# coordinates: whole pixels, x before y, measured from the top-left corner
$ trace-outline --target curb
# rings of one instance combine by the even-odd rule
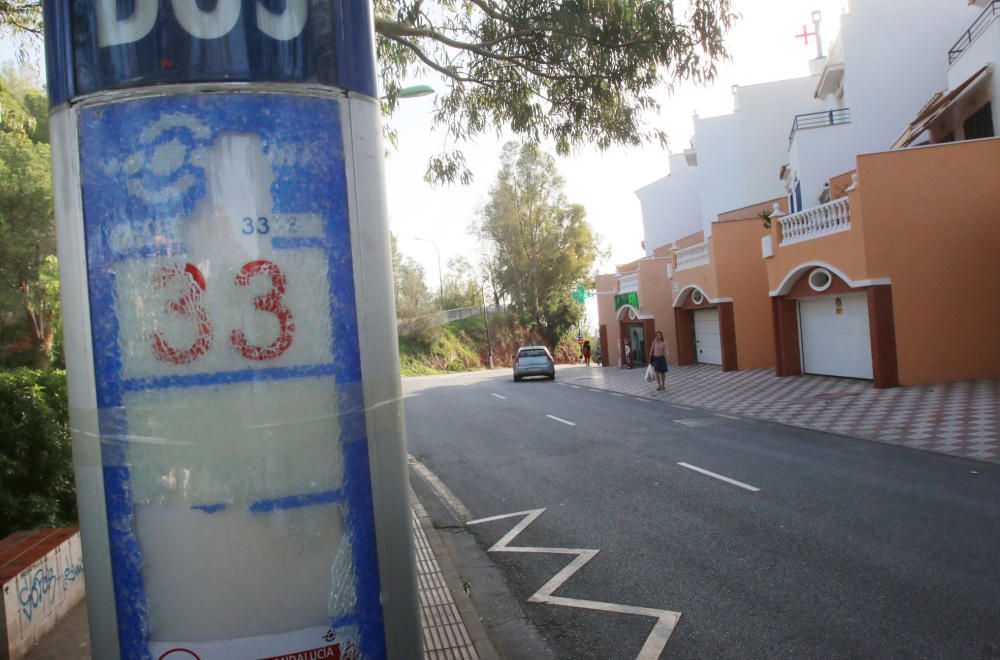
[[[499,660],[500,658],[488,636],[479,616],[467,594],[460,578],[442,541],[429,516],[411,487],[410,490],[411,506],[419,526],[425,535],[456,606],[470,640],[479,658],[483,660]]]

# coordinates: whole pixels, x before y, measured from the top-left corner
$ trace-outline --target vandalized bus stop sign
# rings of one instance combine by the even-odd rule
[[[368,6],[358,1],[163,1],[51,1],[46,4],[47,47],[72,426],[95,657],[156,658],[343,658],[420,657],[394,330],[390,276]]]

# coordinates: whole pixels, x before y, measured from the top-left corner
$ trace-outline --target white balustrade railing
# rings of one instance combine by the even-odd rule
[[[779,218],[781,239],[779,245],[786,245],[804,241],[851,229],[849,204],[847,197],[843,197],[819,206]]]
[[[710,260],[709,247],[708,242],[703,242],[692,246],[678,250],[676,252],[677,271],[683,270],[709,264]]]

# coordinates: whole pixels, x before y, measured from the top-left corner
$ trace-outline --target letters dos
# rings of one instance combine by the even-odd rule
[[[156,22],[159,6],[158,0],[135,0],[134,10],[130,16],[120,19],[117,15],[116,0],[96,0],[98,36],[98,47],[104,47],[132,43],[146,36],[153,28]],[[193,37],[201,39],[213,39],[223,37],[232,30],[239,18],[241,10],[241,0],[217,0],[213,9],[209,11],[202,10],[195,0],[170,0],[174,13],[182,28]],[[280,12],[271,12],[258,0],[255,4],[257,27],[265,34],[274,39],[284,41],[294,39],[303,31],[308,15],[308,0],[285,0],[285,9]]]

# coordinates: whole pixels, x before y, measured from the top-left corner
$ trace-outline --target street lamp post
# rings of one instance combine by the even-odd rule
[[[414,237],[414,240],[427,242],[433,245],[437,252],[439,276],[439,304],[443,307],[443,282],[441,264],[441,256],[439,247],[436,242],[426,238]]]
[[[488,320],[488,313],[487,302],[485,296],[485,283],[481,288],[483,305],[483,311],[487,345],[489,358],[489,368],[494,369],[494,364]]]
[[[430,86],[425,84],[418,84],[400,89],[397,95],[398,98],[415,98],[430,95],[435,93],[434,89]]]

